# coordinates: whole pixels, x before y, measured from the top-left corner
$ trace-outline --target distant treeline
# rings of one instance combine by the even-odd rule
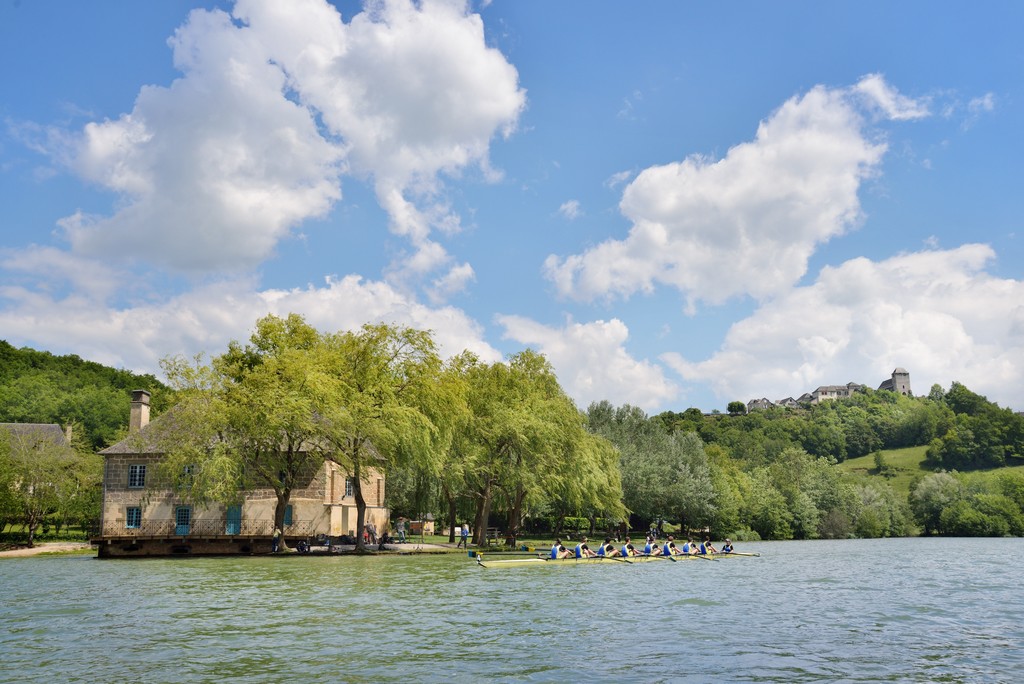
[[[100,449],[114,442],[128,424],[130,405],[130,392],[134,389],[146,389],[152,393],[154,413],[162,412],[169,398],[166,387],[151,374],[138,374],[83,360],[75,355],[56,356],[51,353],[24,348],[16,348],[0,339],[0,423],[55,423],[63,426],[73,424],[75,438],[81,438],[83,447],[91,451]]]

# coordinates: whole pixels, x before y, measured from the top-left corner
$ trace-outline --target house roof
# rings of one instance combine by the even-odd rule
[[[55,424],[29,423],[0,423],[0,427],[5,429],[14,435],[38,435],[47,439],[59,446],[67,446],[68,444],[65,433],[59,425]]]

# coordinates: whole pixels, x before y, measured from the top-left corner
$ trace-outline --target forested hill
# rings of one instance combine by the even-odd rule
[[[964,470],[982,469],[1024,464],[1024,416],[997,405],[955,381],[947,392],[935,384],[926,397],[908,397],[891,392],[866,389],[846,399],[827,401],[797,409],[774,408],[743,413],[705,415],[695,408],[680,413],[666,412],[653,417],[671,431],[696,432],[706,444],[719,444],[728,450],[731,456],[749,464],[770,464],[789,446],[799,446],[812,456],[831,458],[838,462],[884,450],[927,445],[929,464],[937,468]]]
[[[111,443],[128,422],[131,390],[144,389],[151,392],[154,412],[159,413],[169,399],[167,388],[152,374],[138,374],[125,370],[112,368],[71,355],[57,356],[50,353],[26,348],[18,349],[0,339],[0,423],[56,423],[62,425],[73,423],[77,437],[84,438],[90,449],[99,449]]]

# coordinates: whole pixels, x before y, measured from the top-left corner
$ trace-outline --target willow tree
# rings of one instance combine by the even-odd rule
[[[562,497],[569,499],[575,496],[579,502],[605,500],[608,507],[621,511],[621,492],[618,488],[617,464],[608,462],[593,436],[587,433],[584,418],[561,388],[550,365],[542,355],[527,350],[513,356],[508,362],[477,366],[469,371],[469,404],[473,419],[469,427],[469,438],[477,447],[467,468],[467,478],[477,499],[473,542],[482,544],[492,504],[499,492],[507,503],[508,517],[507,532],[512,542],[520,531],[524,513],[530,506]]]
[[[442,364],[430,332],[410,328],[379,324],[366,324],[359,331],[339,333],[324,339],[316,377],[310,380],[316,387],[318,428],[325,442],[325,455],[352,473],[353,493],[357,507],[357,529],[362,529],[366,519],[366,503],[361,485],[372,467],[386,473],[396,467],[413,468],[436,472],[439,454],[451,433],[453,409],[457,402],[446,384],[440,381]]]
[[[168,447],[162,465],[164,477],[185,499],[200,503],[215,501],[228,505],[240,503],[244,490],[271,489],[276,497],[274,526],[282,529],[293,489],[305,486],[324,458],[320,449],[319,424],[315,418],[315,400],[307,379],[314,376],[322,336],[295,313],[285,318],[271,315],[259,320],[247,346],[232,340],[226,353],[214,358],[210,366],[190,365],[179,358],[164,361],[164,370],[172,384],[181,392],[181,401],[159,428],[160,437]]]

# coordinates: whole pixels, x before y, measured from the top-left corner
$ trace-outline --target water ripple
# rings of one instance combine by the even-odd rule
[[[0,564],[0,650],[5,656],[0,682],[345,682],[576,681],[703,682],[713,678],[739,682],[1014,681],[1024,662],[1024,598],[1017,589],[1024,552],[1023,540],[906,539],[749,544],[763,556],[716,562],[483,570],[462,556],[381,558],[308,557],[102,561],[77,556],[3,560]]]

